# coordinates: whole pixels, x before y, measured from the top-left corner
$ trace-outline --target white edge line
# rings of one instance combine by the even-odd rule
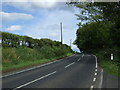
[[[94,70],[97,71],[97,69]]]
[[[98,73],[95,73],[95,77],[97,74]]]
[[[58,62],[64,59],[63,57],[63,59],[59,59],[59,60],[48,63],[40,65],[40,66],[33,67],[28,69],[22,70],[18,72],[16,72],[2,76],[0,78],[8,77],[9,76],[21,73],[35,69],[45,66],[49,65],[50,64]],[[71,57],[75,55],[74,53],[73,55],[69,56],[68,57]],[[66,58],[67,58],[67,57],[66,57]]]
[[[95,86],[91,85],[90,90],[92,90],[94,87]]]
[[[97,58],[94,54],[93,56],[95,57],[96,61],[96,66],[94,67],[98,68]]]
[[[84,57],[84,54],[81,56]]]
[[[96,69],[98,67],[97,58],[95,55],[96,61]]]
[[[93,80],[95,83],[96,79],[96,78],[94,78]]]
[[[69,58],[75,55],[75,54],[72,55],[65,58]]]
[[[74,64],[76,62],[72,62],[74,63],[71,63],[64,67],[66,68]]]
[[[47,77],[51,75],[56,73],[56,71],[53,72],[48,74],[39,78],[34,80],[22,85],[17,87],[14,89],[12,90],[15,90],[23,87],[35,82],[42,79]]]
[[[48,65],[59,61],[54,61],[46,64],[42,64],[42,65],[31,68],[27,69],[17,72],[6,75],[2,76],[3,78],[9,76],[21,73],[35,69]],[[0,78],[1,78],[1,77],[0,76]]]

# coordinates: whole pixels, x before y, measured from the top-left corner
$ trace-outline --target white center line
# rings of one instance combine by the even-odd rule
[[[81,56],[84,57],[84,54]]]
[[[64,67],[66,68],[74,64],[75,62],[72,63]]]
[[[94,78],[93,80],[95,83],[96,79],[96,78]]]
[[[81,58],[79,58],[78,60],[79,62]]]
[[[97,74],[98,73],[95,73],[95,77]]]
[[[20,86],[15,88],[16,89],[12,89],[15,90],[21,88],[30,84],[42,79],[47,77],[51,75],[56,73],[56,71],[53,72],[48,74],[39,78],[29,82]]]

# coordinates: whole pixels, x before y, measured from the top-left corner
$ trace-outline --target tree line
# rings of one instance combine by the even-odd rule
[[[2,46],[5,47],[23,47],[36,48],[40,48],[44,46],[44,45],[47,46],[53,47],[54,46],[59,47],[60,46],[65,46],[70,48],[68,45],[64,44],[62,45],[61,42],[57,41],[53,41],[49,39],[45,38],[47,39],[34,39],[31,37],[26,36],[22,36],[10,33],[5,32],[1,32],[2,34]]]
[[[69,5],[73,5],[78,8],[79,8],[80,12],[79,14],[76,14],[78,20],[80,20],[80,24],[79,22],[77,32],[77,37],[74,43],[76,44],[81,51],[85,51],[101,49],[111,49],[116,48],[116,50],[120,49],[120,16],[120,2],[93,2],[95,3],[89,2],[70,2]],[[82,23],[83,22],[85,23]]]

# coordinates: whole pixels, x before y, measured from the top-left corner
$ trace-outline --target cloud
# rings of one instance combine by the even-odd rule
[[[18,25],[13,25],[9,27],[5,30],[8,31],[17,31],[22,29],[22,26]]]
[[[42,0],[42,2],[36,2],[36,0],[31,0],[32,4],[31,2],[31,6],[34,6],[38,8],[50,8],[55,6],[56,2],[56,0],[49,0],[51,1],[47,0]]]
[[[23,20],[28,20],[33,19],[33,16],[29,14],[21,13],[10,13],[4,12],[0,12],[0,15],[2,15],[2,21],[10,21]]]
[[[2,2],[55,2],[60,1],[62,0],[2,0]],[[65,0],[63,0],[63,1],[64,1]]]
[[[73,51],[75,51],[80,52],[79,48],[75,45],[71,45],[73,46],[71,47]]]
[[[58,33],[52,33],[49,35],[54,37],[58,36]]]
[[[57,2],[55,1],[57,0],[49,0],[51,1],[47,0],[41,0],[40,2],[37,0],[22,0],[24,1],[20,0],[21,1],[12,0],[12,2],[9,2],[6,4],[11,5],[15,7],[23,10],[24,9],[25,10],[32,11],[37,9],[37,10],[41,8],[51,8],[55,6]],[[23,7],[24,7],[24,8],[23,9]]]
[[[73,13],[74,10],[72,6],[69,6],[65,3],[67,2],[60,2],[56,0],[39,0],[41,1],[35,0],[22,0],[24,1],[21,0],[17,2],[18,1],[14,0],[10,2],[6,2],[6,4],[12,6],[21,10],[28,11],[33,11],[31,12],[35,11],[39,11],[39,9],[51,10],[55,9],[54,10],[56,9],[57,11],[58,9],[61,10],[61,9],[64,10],[72,11]]]
[[[51,31],[55,30],[54,31],[59,29],[60,26],[57,24],[48,24],[46,25],[47,24],[40,26],[40,28],[38,29],[43,30],[53,30]]]
[[[45,17],[40,18],[42,19],[34,25],[33,25],[30,27],[29,28],[31,29],[24,31],[28,34],[33,37],[38,38],[49,38],[53,40],[58,40],[59,42],[60,38],[60,22],[64,23],[63,24],[63,42],[69,45],[70,40],[71,38],[74,42],[76,36],[75,35],[77,28],[77,24],[76,26],[77,21],[76,17],[73,12],[71,12],[64,10],[56,10],[52,11],[46,11],[41,14]],[[34,28],[32,31],[33,26]],[[33,31],[34,29],[34,33]]]

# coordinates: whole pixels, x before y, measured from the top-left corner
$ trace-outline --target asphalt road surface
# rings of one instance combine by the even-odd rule
[[[35,67],[28,70],[22,71],[23,72],[18,72],[14,74],[7,75],[2,77],[2,88],[10,88],[8,89],[14,90],[24,88],[87,88],[91,89],[96,88],[102,88],[103,73],[102,69],[99,69],[97,63],[97,59],[94,55],[82,54],[76,54],[71,56],[54,62],[40,66],[41,67]]]

